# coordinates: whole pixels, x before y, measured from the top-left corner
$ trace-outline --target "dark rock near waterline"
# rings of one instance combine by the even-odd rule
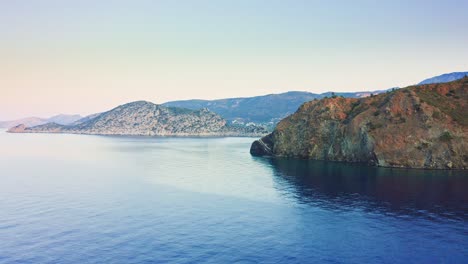
[[[251,154],[258,156],[277,156],[336,161],[366,163],[371,165],[396,167],[443,169],[468,169],[468,108],[468,77],[456,81],[448,83],[413,86],[370,97],[359,99],[337,97],[311,101],[304,104],[292,115],[282,120],[272,133],[254,142],[251,148]]]
[[[272,135],[271,134],[253,142],[251,147],[250,150],[250,154],[254,155],[255,156],[271,156],[275,153],[273,153],[274,142],[270,139],[272,139]]]

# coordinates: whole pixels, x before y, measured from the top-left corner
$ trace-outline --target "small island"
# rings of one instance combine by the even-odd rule
[[[60,133],[79,134],[102,135],[123,135],[146,136],[261,136],[267,134],[267,130],[263,127],[254,125],[248,126],[241,126],[229,125],[226,120],[217,114],[205,108],[197,110],[175,107],[167,107],[149,102],[145,101],[136,101],[119,106],[106,112],[85,117],[69,125],[63,125],[55,123],[49,123],[32,127],[28,127],[23,124],[18,125],[9,129],[8,132],[13,133]]]

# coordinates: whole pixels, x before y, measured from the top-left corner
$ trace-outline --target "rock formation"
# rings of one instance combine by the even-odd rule
[[[260,127],[253,126],[249,127],[243,127],[227,126],[225,120],[218,115],[205,109],[194,110],[172,107],[166,107],[149,102],[143,101],[138,101],[119,106],[111,110],[68,126],[52,123],[31,127],[25,127],[23,124],[12,128],[7,132],[18,133],[63,133],[86,134],[111,135],[133,135],[156,136],[256,136],[266,134],[266,130]]]
[[[254,142],[250,150],[252,155],[262,156],[267,155],[323,160],[364,163],[377,166],[446,169],[468,169],[468,163],[468,77],[453,82],[413,86],[361,99],[336,97],[310,101],[304,104],[292,115],[282,120],[272,133]]]

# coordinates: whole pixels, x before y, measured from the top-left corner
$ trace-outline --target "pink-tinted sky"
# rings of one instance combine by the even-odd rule
[[[258,95],[296,90],[315,92],[372,90],[414,84],[425,78],[448,72],[468,70],[468,35],[466,31],[468,5],[466,1],[373,1],[311,1],[300,0],[284,1],[272,0],[210,1],[206,0],[154,1],[76,1],[30,0],[18,1],[0,0],[0,120],[32,116],[48,116],[60,113],[77,113],[83,115],[106,110],[120,104],[135,100],[147,100],[159,103],[171,100],[199,98],[206,99]]]

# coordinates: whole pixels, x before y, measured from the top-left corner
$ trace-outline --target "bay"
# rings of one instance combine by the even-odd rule
[[[253,138],[167,138],[70,135],[62,134],[10,134],[0,131],[0,263],[369,263],[462,263],[468,261],[468,177],[464,171],[444,171],[377,168],[331,162],[251,157],[248,151]]]

